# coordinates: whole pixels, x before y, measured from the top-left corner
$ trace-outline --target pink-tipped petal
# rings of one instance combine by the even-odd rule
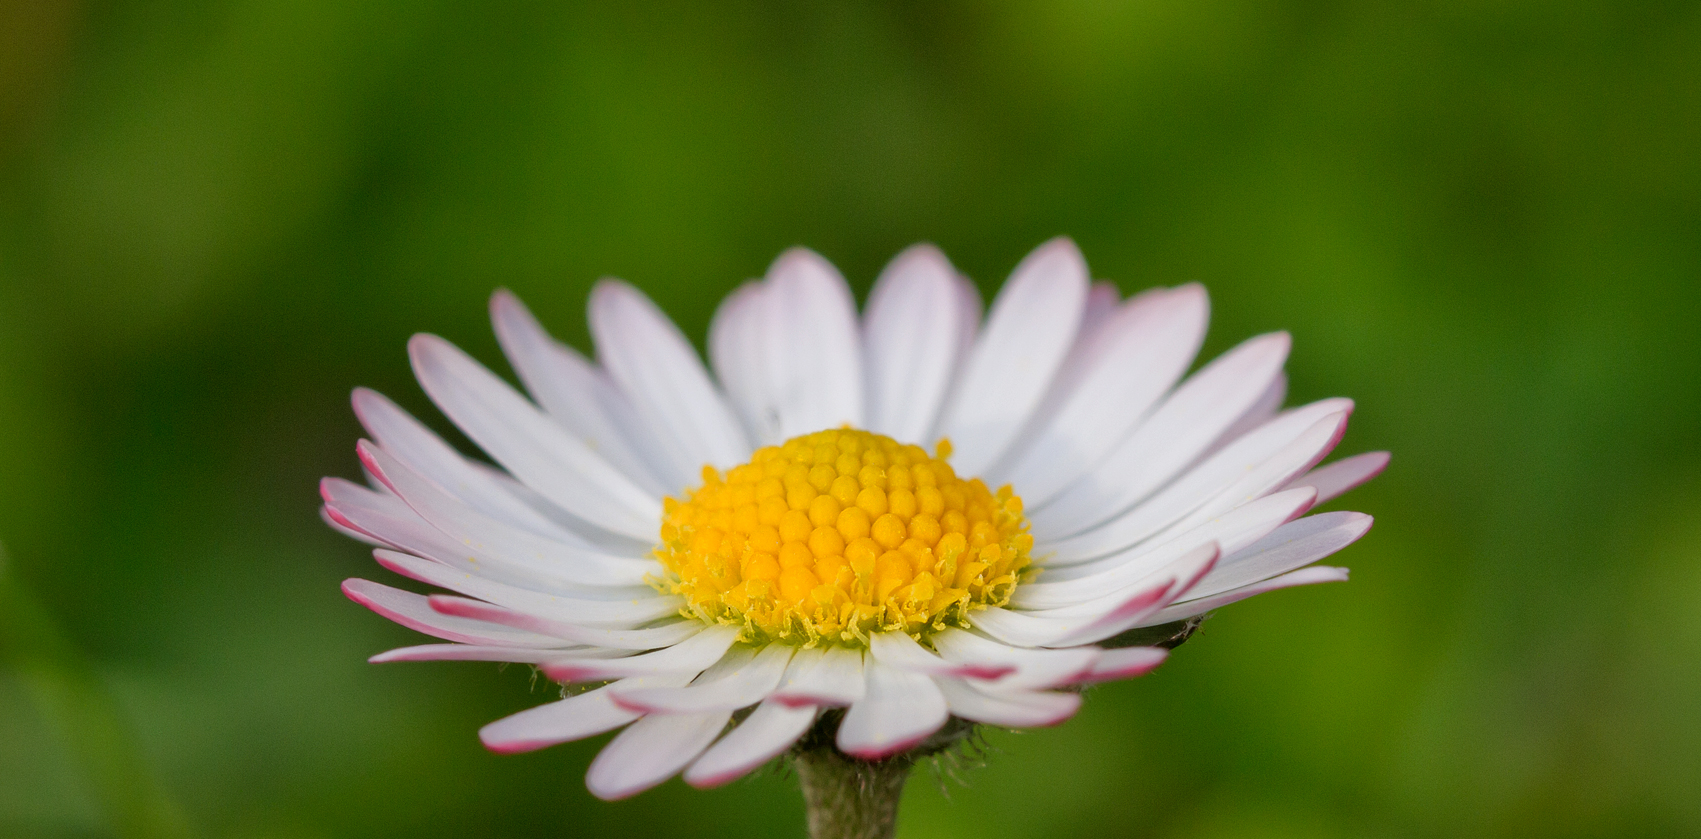
[[[439,408],[496,461],[537,492],[579,518],[613,532],[641,540],[652,539],[661,504],[585,444],[540,411],[482,365],[442,338],[421,334],[410,340],[409,350],[417,378]]]
[[[739,630],[730,626],[711,626],[694,636],[672,646],[652,652],[615,659],[584,657],[571,653],[554,657],[544,663],[542,670],[549,678],[562,683],[599,681],[651,675],[675,674],[682,675],[688,680],[719,661],[736,640]]]
[[[1161,608],[1178,581],[1168,576],[1152,580],[1108,606],[1090,603],[1094,610],[1076,609],[1074,613],[1061,615],[1042,613],[1036,614],[999,607],[993,607],[971,613],[969,619],[972,627],[1003,643],[1019,647],[1055,647],[1074,646],[1065,640],[1083,631],[1089,631],[1102,624],[1128,619],[1137,619]]]
[[[1154,538],[1169,538],[1243,505],[1279,491],[1286,484],[1307,471],[1331,452],[1344,435],[1351,410],[1343,410],[1326,416],[1311,425],[1295,439],[1269,458],[1246,472],[1206,501],[1202,506],[1172,524]],[[1308,486],[1290,490],[1296,494],[1315,490]]]
[[[642,716],[613,703],[611,689],[618,685],[678,686],[690,677],[671,674],[630,679],[520,712],[488,724],[478,731],[481,740],[489,751],[504,754],[532,751],[561,743],[588,738],[628,724]]]
[[[1308,486],[1315,488],[1318,494],[1315,505],[1321,505],[1369,481],[1382,473],[1390,461],[1391,454],[1382,450],[1351,456],[1314,469],[1294,480],[1289,486],[1293,488]]]
[[[651,628],[622,630],[582,626],[549,619],[466,598],[446,595],[433,595],[428,598],[429,609],[442,614],[498,624],[577,644],[591,645],[615,649],[640,650],[658,649],[676,644],[701,632],[706,627],[698,621],[684,620]]]
[[[588,655],[607,654],[607,652],[587,647],[559,649],[549,649],[461,644],[432,644],[397,648],[368,658],[369,663],[436,661],[477,661],[536,664],[564,655]]]
[[[1213,610],[1263,593],[1287,588],[1322,583],[1347,581],[1349,569],[1324,566],[1310,566],[1270,579],[1199,599],[1171,605],[1155,613],[1141,622],[1141,626],[1156,626],[1200,615]]]
[[[714,745],[687,768],[683,776],[685,781],[694,787],[705,789],[722,785],[745,775],[783,753],[805,733],[816,719],[818,708],[811,706],[794,707],[771,699],[762,702],[746,719],[724,735]]]
[[[1273,333],[1250,339],[1216,359],[1181,384],[1136,430],[1116,446],[1092,471],[1049,500],[1038,500],[1029,508],[1036,538],[1052,539],[1083,532],[1132,508],[1199,458],[1216,440],[1266,392],[1286,358],[1292,342],[1287,333]]]
[[[1187,369],[1203,341],[1209,306],[1203,287],[1195,284],[1153,295],[1141,295],[1122,305],[1066,364],[1043,412],[1046,420],[1015,447],[1015,454],[988,474],[989,485],[1011,483],[1021,488],[1024,499],[1039,504],[1053,497],[1094,467],[1135,428]]]
[[[630,797],[661,783],[677,773],[707,749],[727,726],[731,712],[721,711],[699,714],[663,715],[645,716],[617,735],[598,755],[589,768],[586,780],[587,788],[600,799],[612,801]]]
[[[1217,439],[1205,452],[1207,457],[1268,422],[1280,413],[1286,398],[1289,384],[1285,371],[1278,371],[1262,395],[1226,430],[1221,433]]]
[[[1095,643],[1146,623],[1152,614],[1157,613],[1199,582],[1214,566],[1220,554],[1215,543],[1203,547],[1173,564],[1168,572],[1177,575],[1175,584],[1167,589],[1162,597],[1149,606],[1136,612],[1126,609],[1098,620],[1078,631],[1069,634],[1050,645],[1059,647]]]
[[[1059,237],[1040,246],[1021,262],[994,302],[984,329],[962,366],[959,381],[942,414],[939,431],[954,442],[953,464],[962,474],[983,474],[1009,447],[1040,403],[1077,336],[1089,288],[1086,263],[1072,241]]]
[[[592,290],[589,310],[590,328],[596,345],[598,360],[632,404],[639,418],[674,473],[695,477],[704,463],[727,469],[749,458],[750,443],[729,406],[710,378],[689,341],[649,298],[632,286],[616,280],[602,280]]]
[[[925,441],[943,404],[963,343],[961,333],[974,325],[964,323],[957,310],[957,274],[942,252],[930,245],[917,245],[903,251],[884,269],[869,295],[863,327],[865,368],[869,384],[868,405],[869,430],[903,440]]]
[[[340,513],[327,506],[322,505],[319,512],[322,520],[335,530],[345,535],[367,544],[379,547],[389,547],[390,543],[376,537],[358,528],[348,519]]]
[[[528,391],[550,416],[648,492],[659,497],[677,490],[680,481],[696,477],[692,475],[669,475],[667,481],[641,452],[653,444],[644,435],[631,405],[602,371],[572,348],[557,341],[547,333],[519,298],[505,289],[494,293],[490,303],[491,318],[499,343]]]
[[[509,565],[518,565],[541,575],[556,574],[566,583],[584,586],[642,586],[660,568],[653,560],[614,556],[543,536],[482,515],[454,500],[381,448],[362,440],[356,447],[363,464],[422,518],[468,550]]]
[[[1330,399],[1291,410],[1214,455],[1178,478],[1176,482],[1127,512],[1091,530],[1061,540],[1038,540],[1043,547],[1060,555],[1098,557],[1148,540],[1178,533],[1279,488],[1325,456],[1341,438],[1351,407],[1350,400]]]
[[[1167,659],[1169,651],[1160,647],[1129,647],[1104,650],[1090,670],[1073,682],[1079,685],[1086,685],[1141,676],[1152,671]]]
[[[730,405],[734,409],[751,439],[763,444],[781,440],[780,419],[769,407],[773,401],[769,391],[765,353],[765,283],[750,280],[724,298],[711,320],[707,344],[711,364]],[[690,484],[698,476],[690,475],[681,484]]]
[[[1339,511],[1309,516],[1287,524],[1237,554],[1225,558],[1195,589],[1184,594],[1181,601],[1194,600],[1255,583],[1305,566],[1334,554],[1364,536],[1373,526],[1373,517],[1357,512]]]
[[[765,359],[771,408],[779,418],[780,440],[826,428],[865,426],[861,339],[854,300],[847,284],[837,270],[821,256],[805,248],[792,248],[779,256],[769,270],[761,300],[764,305]]]
[[[647,588],[626,588],[586,587],[563,578],[556,568],[531,564],[507,562],[483,555],[455,541],[420,517],[403,501],[392,493],[375,491],[339,478],[326,478],[320,484],[327,514],[380,540],[386,545],[478,577],[530,590],[573,597],[644,596],[654,591]]]
[[[1072,683],[1093,669],[1101,654],[1097,648],[1081,647],[1066,649],[1040,649],[1013,647],[958,628],[950,628],[934,635],[930,641],[945,659],[954,661],[1013,666],[1016,671],[996,681],[998,689],[1017,689],[1040,690]]]
[[[363,540],[427,556],[454,555],[461,553],[457,545],[422,519],[400,499],[391,493],[377,491],[341,478],[328,477],[321,480],[320,487],[324,513],[342,528],[364,534]]]
[[[1081,705],[1081,696],[1077,693],[1042,691],[1012,691],[981,687],[959,679],[941,678],[937,682],[952,715],[977,722],[1009,728],[1049,727],[1062,723],[1074,715]]]
[[[484,515],[539,533],[583,545],[584,539],[529,506],[511,492],[503,480],[468,460],[408,412],[378,392],[357,387],[350,398],[356,415],[375,441],[394,457],[406,464],[443,492]]]
[[[616,600],[587,599],[548,594],[495,582],[438,562],[394,551],[381,549],[373,552],[379,563],[390,570],[418,581],[450,590],[508,608],[532,613],[543,617],[587,626],[629,628],[676,615],[683,601],[677,596],[669,595],[640,597]]]
[[[776,701],[795,707],[808,706],[846,706],[859,700],[865,695],[864,653],[860,650],[837,646],[824,650],[801,650],[794,659],[772,697]]]
[[[606,687],[526,710],[485,725],[478,733],[487,750],[501,754],[521,753],[597,735],[630,723],[640,716],[613,703]]]
[[[1047,569],[1040,581],[1017,588],[1010,602],[1017,607],[1029,609],[1059,608],[1095,599],[1144,579],[1203,544],[1213,541],[1231,551],[1254,543],[1310,508],[1314,495],[1310,487],[1274,494],[1245,505],[1164,542],[1134,549],[1090,562]]]
[[[850,706],[837,732],[836,742],[840,750],[847,754],[869,760],[877,760],[903,751],[921,742],[944,725],[950,715],[946,700],[931,677],[886,666],[876,661],[868,661],[865,667],[867,689],[864,697]]]
[[[614,700],[626,708],[647,713],[685,714],[738,710],[761,701],[774,691],[796,648],[778,643],[768,645],[753,655],[746,649],[736,649],[687,686],[675,688],[641,688],[616,690]]]
[[[491,622],[441,614],[430,608],[427,597],[357,578],[344,581],[341,589],[350,599],[397,623],[420,632],[454,642],[478,645],[556,648],[572,646],[560,639]]]
[[[1015,671],[1015,666],[1007,663],[972,661],[949,661],[924,648],[904,631],[874,633],[870,636],[869,649],[874,659],[887,666],[906,671],[941,676],[969,677],[987,680],[995,680]]]
[[[1091,283],[1083,312],[1077,347],[1081,344],[1093,339],[1097,333],[1111,318],[1123,301],[1118,287],[1111,281],[1099,280]]]

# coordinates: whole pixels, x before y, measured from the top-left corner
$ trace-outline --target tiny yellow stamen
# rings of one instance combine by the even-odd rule
[[[965,625],[970,611],[1005,604],[1030,562],[1032,543],[1020,498],[1007,485],[994,493],[979,478],[960,479],[946,461],[952,448],[942,439],[931,458],[922,448],[866,431],[834,429],[798,437],[757,451],[751,461],[722,473],[705,466],[702,485],[667,501],[656,554],[668,571],[662,587],[686,598],[685,612],[707,622],[743,626],[745,641],[812,645],[825,642],[863,644],[871,632],[902,630],[918,638],[947,627]]]

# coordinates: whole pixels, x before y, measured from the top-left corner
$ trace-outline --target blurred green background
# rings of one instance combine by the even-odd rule
[[[802,809],[792,779],[772,773],[704,794],[675,782],[625,804],[594,801],[581,780],[599,740],[504,758],[482,751],[476,727],[549,696],[524,668],[467,663],[370,666],[365,656],[418,637],[343,599],[340,579],[386,574],[316,518],[318,477],[358,474],[348,390],[372,385],[445,428],[410,378],[403,343],[415,330],[441,333],[505,373],[484,315],[493,288],[514,288],[561,338],[588,349],[582,305],[595,278],[617,274],[647,290],[699,341],[717,299],[794,243],[814,247],[842,268],[860,295],[899,248],[931,239],[990,293],[1027,250],[1055,233],[1075,236],[1096,272],[1127,291],[1200,279],[1214,292],[1208,356],[1260,330],[1293,331],[1292,400],[1351,394],[1360,406],[1342,452],[1392,449],[1393,468],[1345,503],[1378,516],[1378,528],[1340,558],[1353,582],[1275,594],[1224,611],[1154,676],[1095,690],[1080,717],[1057,730],[990,735],[990,765],[962,773],[967,786],[919,772],[904,801],[903,837],[1701,836],[1701,5],[1686,3],[1137,2],[589,5],[339,2],[64,3],[0,2],[0,529],[9,575],[0,690],[0,836],[92,838],[174,822],[200,837],[801,835]]]

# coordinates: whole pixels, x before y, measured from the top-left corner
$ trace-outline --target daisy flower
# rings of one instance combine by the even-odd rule
[[[561,699],[486,725],[479,736],[495,752],[521,752],[621,729],[589,767],[587,787],[605,800],[631,796],[678,774],[699,788],[726,783],[795,748],[829,752],[839,765],[892,764],[944,729],[1054,726],[1081,707],[1080,686],[1146,673],[1166,658],[1163,647],[1123,645],[1143,628],[1172,625],[1272,589],[1346,579],[1345,569],[1311,565],[1364,535],[1372,519],[1357,512],[1306,513],[1381,471],[1388,455],[1374,452],[1316,467],[1343,435],[1353,402],[1334,398],[1283,410],[1288,334],[1255,336],[1186,376],[1205,334],[1209,303],[1201,285],[1151,289],[1127,299],[1091,276],[1074,243],[1060,238],[1040,246],[1017,267],[984,318],[977,290],[931,245],[907,249],[881,273],[860,316],[846,281],[816,253],[795,248],[722,302],[710,326],[706,367],[684,334],[637,288],[611,279],[596,285],[588,306],[595,361],[551,338],[512,293],[496,292],[490,307],[499,343],[530,398],[442,338],[418,334],[408,345],[414,370],[428,396],[495,464],[465,457],[381,394],[357,389],[353,406],[370,437],[356,446],[370,486],[332,477],[322,482],[323,514],[334,527],[373,545],[384,568],[447,593],[421,594],[357,578],[343,584],[348,597],[399,623],[447,642],[386,651],[373,661],[469,660],[530,663],[564,686]]]

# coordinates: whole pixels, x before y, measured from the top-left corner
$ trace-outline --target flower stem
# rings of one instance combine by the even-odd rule
[[[890,839],[895,835],[898,806],[913,760],[903,755],[879,761],[866,761],[850,757],[829,745],[797,752],[794,760],[805,800],[810,839]]]

